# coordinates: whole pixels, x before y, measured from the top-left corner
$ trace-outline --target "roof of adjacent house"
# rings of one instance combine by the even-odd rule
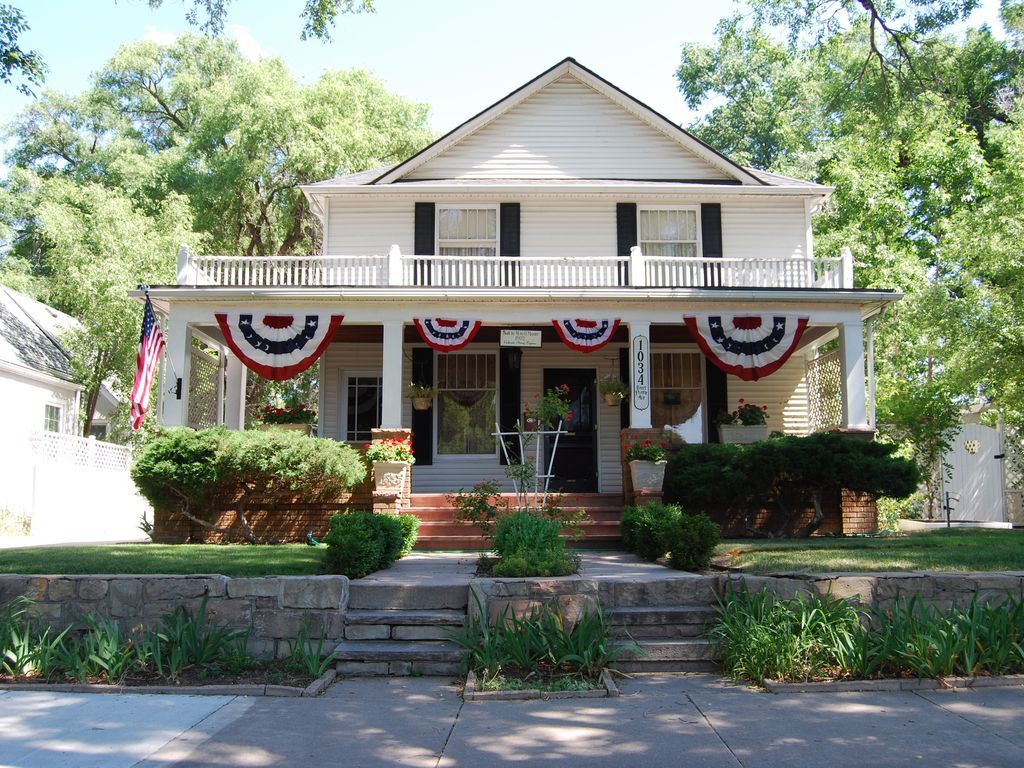
[[[72,317],[11,288],[0,285],[0,361],[54,376],[72,382],[70,355],[58,340],[60,333],[78,324]]]

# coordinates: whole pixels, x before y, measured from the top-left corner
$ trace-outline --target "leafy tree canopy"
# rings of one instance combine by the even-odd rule
[[[18,8],[6,3],[0,3],[0,78],[7,85],[17,83],[17,90],[27,95],[33,95],[30,86],[42,84],[46,69],[41,57],[37,51],[25,51],[20,47],[19,40],[22,33],[29,29],[23,14]]]
[[[311,37],[329,42],[338,14],[371,12],[375,10],[373,0],[305,0],[304,7],[300,14],[304,24],[301,38],[305,40]],[[231,0],[180,0],[187,7],[186,18],[191,25],[199,27],[203,32],[216,37],[223,33]],[[150,8],[158,8],[164,6],[164,0],[148,0]]]

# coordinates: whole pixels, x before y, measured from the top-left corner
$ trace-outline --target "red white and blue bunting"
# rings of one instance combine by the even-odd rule
[[[595,320],[581,319],[574,319],[552,320],[553,324],[562,341],[572,349],[585,353],[596,351],[609,343],[619,326],[620,320],[616,318]]]
[[[331,342],[343,319],[343,315],[327,315],[314,311],[285,314],[262,314],[247,310],[214,314],[228,347],[248,368],[264,378],[277,381],[289,379],[308,369],[323,353]]]
[[[441,353],[445,353],[461,349],[469,344],[476,335],[483,323],[478,320],[462,320],[439,318],[414,318],[414,322],[423,340],[427,345]]]
[[[774,313],[728,315],[718,312],[684,317],[685,323],[706,357],[722,370],[747,381],[757,380],[775,372],[784,364],[795,350],[807,326],[808,318]]]

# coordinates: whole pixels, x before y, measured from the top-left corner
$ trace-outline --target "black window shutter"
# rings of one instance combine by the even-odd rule
[[[516,422],[520,417],[521,391],[521,369],[522,351],[517,348],[501,348],[499,358],[499,421],[502,432],[514,431]],[[518,460],[518,445],[513,446],[510,440],[505,441],[512,459]],[[499,451],[501,464],[507,464],[504,453]]]
[[[506,286],[518,286],[519,278],[519,261],[504,261],[504,259],[516,259],[521,255],[520,246],[520,203],[502,203],[499,208],[500,228],[500,255],[503,260],[503,275]]]
[[[637,216],[637,205],[633,203],[616,203],[616,210],[617,248],[616,255],[620,257],[628,257],[632,247],[638,245]],[[629,268],[627,263],[619,268],[619,284],[625,286],[630,284]]]
[[[435,204],[428,202],[416,202],[415,207],[414,236],[414,255],[433,255],[435,251]],[[414,285],[430,285],[429,268],[430,262],[426,260],[416,260],[414,264]]]
[[[721,204],[701,204],[701,212],[702,256],[706,258],[723,258],[721,218]],[[721,275],[720,266],[704,266],[704,280],[706,286],[716,286],[721,284]]]
[[[413,450],[417,465],[431,465],[433,452],[433,415],[431,410],[420,411],[413,409],[411,423]],[[427,386],[432,386],[434,381],[433,368],[433,350],[426,348],[412,348],[412,383]]]
[[[628,347],[619,348],[619,376],[620,380],[629,386],[631,381],[630,370],[630,357]],[[624,429],[630,426],[630,408],[628,398],[623,398],[620,404],[620,428]]]
[[[728,409],[728,393],[727,374],[709,360],[705,360],[705,373],[708,437],[709,442],[716,443],[721,442],[718,429],[715,420],[721,411]]]

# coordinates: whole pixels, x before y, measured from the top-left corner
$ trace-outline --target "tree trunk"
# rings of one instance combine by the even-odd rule
[[[84,407],[85,414],[83,424],[82,435],[88,438],[92,425],[96,404],[98,400],[99,392],[103,382],[97,382],[94,386],[84,392],[86,396]]]
[[[818,489],[812,495],[812,501],[815,509],[815,513],[811,520],[794,534],[794,538],[807,538],[819,528],[824,516],[822,501],[822,490]]]

